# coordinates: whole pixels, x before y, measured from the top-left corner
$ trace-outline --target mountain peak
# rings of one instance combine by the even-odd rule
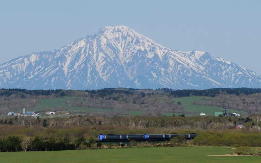
[[[102,28],[108,29],[121,30],[130,30],[130,28],[124,25],[120,25],[116,26],[105,26]]]
[[[104,26],[96,35],[75,41],[57,50],[50,52],[44,52],[36,53],[18,58],[10,61],[4,64],[0,65],[0,88],[50,89],[89,89],[112,88],[122,87],[133,88],[149,88],[153,89],[160,88],[185,89],[201,89],[221,87],[261,87],[261,76],[238,65],[202,51],[175,51],[161,45],[125,26]]]
[[[112,32],[110,33],[119,32],[123,32],[130,31],[128,32],[133,31],[133,30],[128,27],[123,25],[118,25],[120,26],[105,26],[101,28],[99,33]]]
[[[145,46],[150,45],[156,46],[162,48],[167,48],[155,42],[151,39],[141,34],[126,26],[122,25],[119,26],[106,26],[100,29],[98,36],[99,37],[103,39],[113,40],[114,41],[121,44],[122,46],[122,43],[129,43],[133,45],[137,45],[143,49],[141,46]]]

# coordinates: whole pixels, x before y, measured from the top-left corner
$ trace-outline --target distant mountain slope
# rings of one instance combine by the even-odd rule
[[[161,45],[125,26],[106,26],[100,30],[98,34],[86,37],[75,41],[57,50],[46,52],[35,53],[15,59],[0,65],[0,88],[7,88],[46,89],[93,89],[118,87],[147,88],[200,89],[223,87],[261,87],[261,76],[238,65],[218,57],[213,56],[206,52],[196,51],[187,51],[187,52],[172,50]]]

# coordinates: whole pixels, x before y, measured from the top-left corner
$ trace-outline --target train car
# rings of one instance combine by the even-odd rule
[[[144,137],[145,140],[154,141],[159,141],[166,140],[166,134],[145,134]]]
[[[113,142],[126,140],[125,136],[123,135],[119,135],[110,134],[106,135],[100,135],[98,136],[98,140],[101,141]]]
[[[145,135],[143,134],[136,135],[134,134],[129,134],[131,135],[126,135],[127,140],[132,141],[130,140],[139,141],[145,140]]]

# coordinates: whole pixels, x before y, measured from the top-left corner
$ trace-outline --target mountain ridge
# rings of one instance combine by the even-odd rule
[[[161,45],[125,26],[105,26],[99,30],[97,34],[87,36],[72,42],[58,49],[31,54],[14,59],[0,65],[0,87],[5,88],[45,89],[77,89],[81,90],[88,89],[113,88],[121,87],[134,88],[149,88],[153,89],[160,88],[185,89],[193,89],[222,88],[226,87],[231,88],[240,87],[259,88],[261,85],[261,76],[234,63],[219,57],[216,57],[206,52],[198,51],[180,51],[171,49]]]

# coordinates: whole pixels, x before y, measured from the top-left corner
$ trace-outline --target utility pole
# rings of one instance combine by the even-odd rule
[[[258,126],[258,117],[256,117],[257,119],[257,128]]]

